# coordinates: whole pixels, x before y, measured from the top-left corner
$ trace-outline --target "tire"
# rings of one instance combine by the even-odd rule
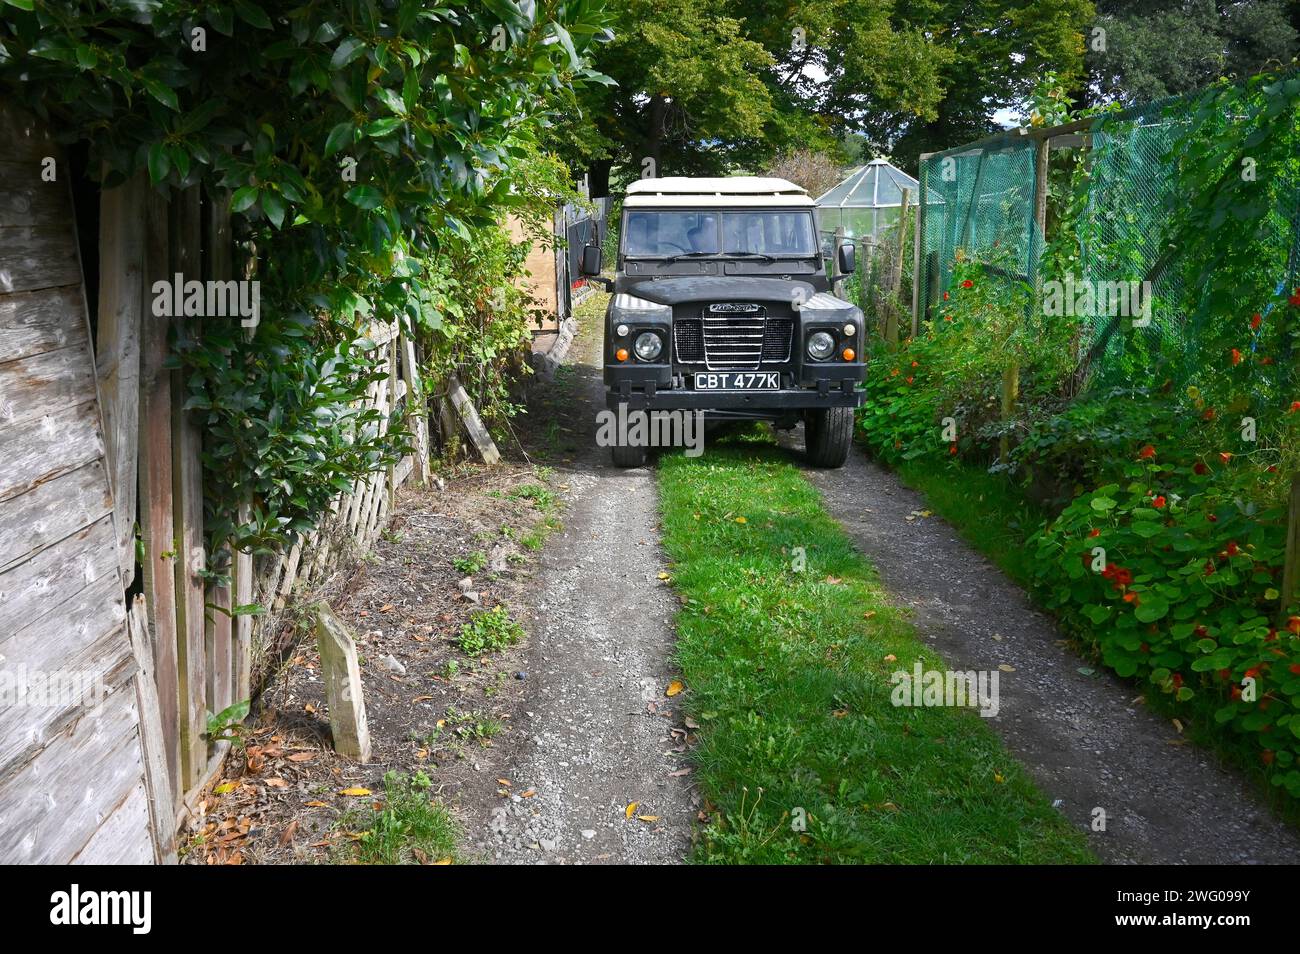
[[[611,448],[613,464],[617,467],[624,468],[635,468],[643,466],[647,459],[647,448],[643,446],[627,446],[616,444]]]
[[[852,444],[854,420],[853,408],[836,407],[809,411],[805,419],[806,454],[809,465],[819,468],[839,468],[845,464]]]

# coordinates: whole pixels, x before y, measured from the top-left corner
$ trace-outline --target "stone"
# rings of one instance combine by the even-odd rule
[[[361,763],[369,762],[371,755],[371,745],[366,718],[363,691],[355,643],[348,629],[332,612],[325,602],[313,605],[311,612],[314,619],[334,746],[338,753]]]

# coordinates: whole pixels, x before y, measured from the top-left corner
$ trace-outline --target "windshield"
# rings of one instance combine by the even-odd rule
[[[623,255],[634,257],[648,256],[663,257],[686,254],[711,255],[722,254],[756,254],[790,256],[812,256],[818,253],[812,217],[807,211],[699,212],[677,211],[637,211],[628,212]]]

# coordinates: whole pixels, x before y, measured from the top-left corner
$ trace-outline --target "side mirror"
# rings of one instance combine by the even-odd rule
[[[842,275],[849,275],[855,273],[856,269],[856,246],[852,243],[845,243],[840,245],[838,252],[838,266],[839,270]]]
[[[585,245],[582,251],[580,261],[580,274],[585,277],[599,277],[602,270],[602,250],[598,245]]]

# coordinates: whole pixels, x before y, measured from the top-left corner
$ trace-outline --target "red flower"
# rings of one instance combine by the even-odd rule
[[[1114,579],[1118,569],[1115,565],[1108,565],[1102,570],[1101,575],[1106,579]]]
[[[1237,556],[1240,552],[1240,547],[1234,542],[1228,542],[1225,553],[1230,557]]]
[[[1156,456],[1156,450],[1153,445],[1147,443],[1139,452],[1139,458],[1144,459],[1149,459]]]
[[[1208,408],[1203,414],[1203,419],[1207,421],[1213,421],[1216,416],[1216,411],[1212,408]]]
[[[1294,634],[1300,634],[1300,617],[1294,616],[1290,616],[1287,622],[1287,629]]]
[[[1231,697],[1235,700],[1240,700],[1242,696],[1242,690],[1240,686],[1234,684],[1231,689]]]
[[[1231,363],[1235,366],[1241,363],[1242,359],[1242,354],[1239,349],[1233,348],[1231,351]]]
[[[1274,752],[1270,750],[1263,750],[1260,754],[1261,761],[1266,765],[1272,765],[1275,758]]]
[[[1261,667],[1257,665],[1247,670],[1244,674],[1246,678],[1256,678],[1260,675]]]
[[[1198,475],[1204,475],[1208,473],[1209,469],[1205,463],[1201,461],[1197,461],[1193,466],[1194,473]]]
[[[956,455],[958,452],[958,444],[954,443],[950,445],[949,451],[950,455]]]
[[[1123,600],[1128,603],[1132,603],[1135,607],[1140,605],[1140,600],[1139,595],[1135,592],[1129,592],[1124,595]]]
[[[942,297],[944,301],[950,300],[949,299],[949,292],[945,291],[944,290]]]
[[[961,286],[962,288],[967,289],[972,288],[974,284],[972,280],[968,279],[962,281]]]
[[[1215,564],[1211,561],[1207,561],[1204,567],[1204,575],[1206,576],[1213,575],[1216,571]]]
[[[1222,462],[1226,464],[1232,459],[1233,454],[1229,452],[1219,452],[1219,457]]]
[[[1296,288],[1293,294],[1288,298],[1288,302],[1295,307],[1300,307],[1300,288]]]
[[[1300,410],[1300,401],[1293,401],[1288,410],[1288,413],[1293,413]]]
[[[1206,515],[1206,519],[1210,522],[1214,523],[1218,521],[1218,518],[1216,514],[1211,513]]]
[[[1153,506],[1157,509],[1163,509],[1166,504],[1166,498],[1162,495],[1157,495],[1153,501]]]
[[[1289,667],[1290,672],[1295,675],[1300,675],[1300,664],[1294,664]]]
[[[1132,584],[1133,579],[1131,571],[1125,568],[1120,567],[1115,569],[1113,576],[1116,584],[1122,587],[1126,587]]]
[[[1090,538],[1094,538],[1100,536],[1101,532],[1100,528],[1095,528],[1090,531],[1089,536]]]
[[[913,376],[908,376],[905,380],[906,384],[909,385],[913,384],[914,378]]]
[[[1180,673],[1175,672],[1172,675],[1171,679],[1175,689],[1181,688],[1184,680]]]
[[[944,317],[944,321],[947,322],[952,322],[953,320],[952,316],[950,315],[945,315]]]
[[[1230,669],[1222,669],[1218,671],[1218,675],[1221,680],[1227,680],[1230,676]]]
[[[1251,320],[1250,327],[1254,330],[1259,328],[1263,321],[1261,314],[1255,313]]]
[[[913,368],[919,367],[919,362],[914,360],[915,361],[912,361],[910,366]]]

